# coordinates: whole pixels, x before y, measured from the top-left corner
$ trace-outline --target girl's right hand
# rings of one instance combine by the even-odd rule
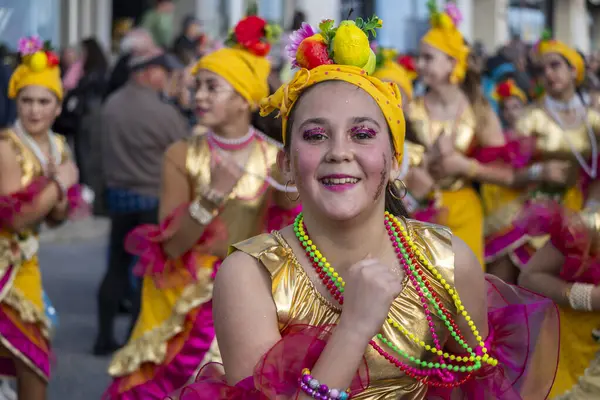
[[[366,341],[372,339],[381,329],[388,314],[392,303],[400,293],[403,287],[404,271],[399,267],[392,268],[374,259],[366,259],[355,264],[349,268],[346,280],[343,310],[339,325],[347,327],[360,335]]]
[[[426,169],[422,167],[411,167],[408,172],[404,180],[407,188],[410,193],[418,200],[422,200],[426,198],[433,189],[435,184],[434,180]]]
[[[552,160],[547,162],[543,163],[542,172],[542,178],[545,183],[551,184],[562,185],[566,185],[570,175],[571,167],[570,169],[571,164],[567,161]]]
[[[244,171],[237,163],[234,159],[224,155],[215,155],[213,158],[211,168],[211,189],[215,191],[223,197],[228,196],[233,190],[235,186],[244,173]]]
[[[79,182],[79,172],[77,167],[73,161],[69,160],[56,167],[56,179],[67,189],[73,186]]]

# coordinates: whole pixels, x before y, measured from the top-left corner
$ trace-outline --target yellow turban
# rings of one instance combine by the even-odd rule
[[[288,117],[295,103],[304,91],[317,83],[329,81],[342,81],[347,82],[363,89],[376,101],[386,118],[393,140],[396,160],[401,164],[404,146],[405,130],[405,123],[400,92],[396,83],[391,82],[385,83],[378,79],[367,74],[365,70],[354,66],[330,64],[324,64],[310,70],[304,68],[300,69],[289,83],[281,87],[272,95],[261,102],[261,115],[265,116],[277,109],[282,117],[282,130],[284,144]]]
[[[222,77],[255,109],[258,107],[260,100],[269,95],[268,77],[270,73],[270,62],[264,57],[257,56],[243,49],[231,48],[222,48],[201,58],[191,72],[196,75],[201,68],[212,72]]]
[[[48,89],[55,94],[61,102],[63,98],[63,90],[59,67],[55,66],[47,67],[40,70],[35,70],[25,63],[17,67],[11,76],[8,88],[8,97],[12,99],[16,97],[20,90],[28,86],[40,86]]]
[[[407,70],[397,63],[391,60],[386,60],[381,67],[376,69],[373,75],[373,77],[377,78],[383,81],[388,81],[395,82],[406,94],[409,100],[413,98],[413,85]]]
[[[468,66],[468,62],[469,48],[466,44],[462,35],[455,23],[453,19],[458,19],[462,18],[458,9],[450,2],[447,6],[446,11],[442,12],[433,11],[431,18],[431,28],[423,38],[423,42],[435,48],[456,60],[456,64],[450,78],[452,83],[459,83],[464,80]]]
[[[538,53],[542,55],[550,53],[554,53],[563,56],[576,71],[576,82],[578,86],[585,80],[585,64],[584,60],[578,52],[560,41],[552,39],[541,40],[537,45],[538,47]]]

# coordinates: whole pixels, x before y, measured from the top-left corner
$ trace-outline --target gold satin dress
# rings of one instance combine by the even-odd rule
[[[582,210],[585,198],[580,185],[582,176],[577,162],[565,137],[568,136],[575,149],[589,162],[591,150],[586,124],[563,130],[540,103],[529,107],[518,122],[516,131],[517,135],[535,138],[534,161],[565,160],[572,162],[573,179],[566,187],[560,188],[565,190],[560,199],[563,206],[575,211]],[[560,314],[560,356],[557,374],[550,398],[563,394],[575,385],[600,349],[600,345],[592,338],[591,331],[600,327],[600,313],[575,311],[568,307],[559,306]],[[517,217],[527,199],[531,196],[530,191],[522,191],[498,187],[493,187],[483,192],[487,212],[485,228],[486,237],[498,237],[510,231],[513,222]],[[524,245],[531,256],[548,241],[548,236],[532,237],[526,235],[522,239],[507,247],[503,253],[499,253],[497,257],[508,254],[516,265],[523,266],[513,251]],[[589,108],[587,118],[590,126],[597,136],[600,132],[600,113]]]
[[[444,210],[445,219],[437,222],[450,228],[455,235],[463,240],[469,246],[483,266],[484,247],[483,234],[483,210],[480,198],[469,180],[462,177],[445,179],[437,183],[440,190],[439,206]],[[477,117],[473,109],[468,106],[457,120],[437,121],[431,119],[428,114],[423,97],[418,97],[410,103],[406,118],[411,131],[417,144],[428,148],[433,145],[441,134],[454,135],[455,149],[468,157],[477,145],[476,139]],[[411,156],[411,165],[418,165],[421,158],[416,154]]]
[[[338,322],[342,310],[337,306],[332,304],[321,295],[297,259],[289,245],[277,231],[270,234],[263,234],[233,246],[233,250],[241,251],[255,258],[265,267],[272,279],[272,295],[276,306],[280,332],[294,324],[307,324],[315,326],[334,324]],[[402,374],[397,368],[369,346],[365,354],[369,372],[370,384],[366,390],[352,398],[358,400],[420,400],[426,398],[427,387],[419,382]],[[451,239],[452,235],[448,229],[439,226],[418,221],[401,219],[412,238],[426,257],[438,270],[449,285],[454,286],[454,256]],[[393,303],[390,312],[392,318],[430,346],[433,342],[427,320],[417,293],[407,277],[402,292]],[[397,347],[413,356],[426,360],[435,358],[432,354],[408,339],[396,330],[386,325],[383,332]],[[455,317],[457,312],[452,299],[425,267],[423,269],[447,310]],[[441,344],[448,340],[449,334],[445,326],[439,319],[435,318],[436,329]],[[386,345],[373,338],[381,348],[386,349]]]
[[[11,324],[21,332],[25,341],[13,342],[14,336],[0,336],[0,341],[12,354],[23,362],[45,381],[49,379],[50,338],[51,324],[46,316],[44,308],[42,280],[38,257],[39,245],[37,227],[15,232],[4,228],[0,228],[0,278],[7,281],[0,289],[0,307],[4,315],[10,319]],[[7,140],[12,146],[17,154],[21,177],[21,190],[44,175],[43,168],[33,151],[25,144],[13,130],[8,129],[0,132],[0,140]],[[63,136],[51,134],[63,163],[70,158],[70,151]],[[0,371],[5,369],[1,366],[7,363],[12,363],[12,359],[0,357]],[[31,349],[36,349],[31,354]]]
[[[279,148],[270,142],[257,140],[252,144],[253,148],[245,166],[246,173],[240,178],[217,219],[223,224],[227,240],[219,240],[210,244],[209,248],[192,248],[196,280],[188,273],[181,259],[167,261],[173,268],[165,268],[165,281],[172,282],[165,287],[157,285],[153,277],[143,276],[141,311],[128,343],[114,355],[108,370],[111,377],[122,378],[118,383],[118,393],[125,393],[129,390],[152,380],[156,366],[169,364],[177,358],[193,328],[192,321],[200,308],[206,306],[211,309],[214,265],[225,257],[230,245],[263,232],[263,222],[271,191],[264,179],[267,175],[273,176],[277,172],[276,161]],[[187,150],[185,163],[187,177],[193,190],[191,201],[209,190],[211,182],[210,172],[211,151],[204,135],[195,135],[187,139]],[[208,362],[221,362],[216,340],[212,340],[209,350],[196,361],[198,369]],[[194,371],[189,371],[188,378],[194,376]]]

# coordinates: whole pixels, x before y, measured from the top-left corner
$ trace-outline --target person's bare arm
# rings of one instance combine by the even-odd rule
[[[219,270],[216,280],[213,298],[213,305],[216,333],[224,365],[228,383],[232,385],[252,375],[255,367],[263,355],[281,339],[278,327],[278,318],[271,292],[271,280],[266,270],[253,258],[243,252],[236,252],[226,258]],[[335,329],[311,374],[330,387],[343,389],[349,386],[358,369],[369,341],[350,327],[345,327],[342,322]],[[302,400],[310,398],[301,396]]]
[[[22,230],[41,221],[52,209],[60,196],[60,189],[57,184],[51,183],[44,188],[36,198],[33,203],[24,205],[21,213],[10,220],[5,222],[10,228],[16,231]],[[0,140],[0,196],[10,195],[23,189],[21,186],[21,173],[16,152],[9,141],[5,140]]]
[[[471,178],[477,181],[482,182],[502,185],[507,186],[511,185],[514,179],[514,172],[511,166],[503,163],[495,162],[488,164],[484,164],[472,159],[473,166]],[[497,116],[491,108],[488,108],[486,117],[483,120],[484,122],[478,130],[476,134],[477,140],[481,147],[500,147],[506,145],[506,139],[502,131],[501,124]]]
[[[538,250],[527,264],[527,268],[523,269],[519,277],[519,285],[534,292],[549,298],[559,305],[565,306],[569,306],[569,301],[566,295],[570,284],[559,278],[559,274],[565,259],[564,255],[548,241],[545,246]]]
[[[455,256],[455,287],[465,309],[479,331],[479,335],[484,341],[488,335],[487,302],[486,284],[482,267],[470,248],[462,240],[453,235],[452,244]],[[461,331],[465,333],[465,338],[471,347],[474,348],[479,344],[474,335],[464,316],[458,314],[457,323]],[[451,353],[464,353],[465,349],[460,344],[453,340],[449,340],[445,346]]]

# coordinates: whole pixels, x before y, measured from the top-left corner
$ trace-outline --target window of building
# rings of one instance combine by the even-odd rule
[[[0,35],[1,41],[11,49],[16,50],[18,41],[21,37],[29,35],[38,35],[45,40],[49,40],[57,47],[59,43],[60,15],[60,0],[0,0]]]

